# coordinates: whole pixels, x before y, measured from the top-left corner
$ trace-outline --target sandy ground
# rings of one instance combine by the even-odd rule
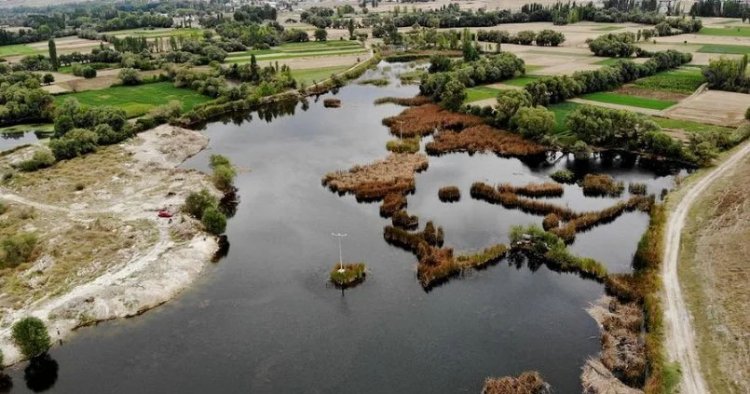
[[[695,334],[692,324],[692,319],[685,303],[677,272],[679,259],[681,236],[689,209],[698,198],[711,184],[730,170],[750,153],[750,144],[746,143],[743,147],[734,153],[725,161],[687,189],[679,202],[671,212],[665,230],[666,238],[664,258],[662,273],[664,288],[664,314],[666,333],[666,346],[670,359],[679,362],[682,370],[681,381],[681,394],[702,394],[708,392],[706,384],[701,372],[700,360],[696,349]]]
[[[59,163],[51,168],[27,175],[19,175],[0,189],[0,199],[11,205],[11,210],[32,209],[33,214],[29,224],[39,236],[41,253],[33,262],[19,266],[12,274],[24,289],[20,296],[9,293],[7,272],[3,284],[4,293],[0,295],[0,347],[8,365],[23,358],[10,339],[12,323],[25,316],[32,315],[46,321],[52,341],[68,338],[76,327],[100,321],[136,315],[170,300],[194,281],[209,262],[218,248],[215,238],[205,235],[196,221],[179,213],[179,207],[189,192],[205,187],[214,191],[208,176],[197,171],[177,169],[177,165],[206,147],[208,139],[198,132],[161,125],[119,146],[112,146],[85,157]],[[65,257],[83,248],[94,248],[88,261],[64,262]],[[28,156],[32,147],[3,157],[2,167]],[[91,239],[76,239],[78,233],[105,224],[109,225]],[[176,214],[171,220],[157,218],[156,211],[164,207]],[[107,253],[108,241],[118,242],[126,237],[126,246]],[[85,188],[72,187],[71,181],[86,182]],[[82,174],[81,168],[91,168],[92,174]]]
[[[685,228],[682,234],[681,264],[678,272],[687,303],[693,314],[698,350],[710,392],[723,393],[746,393],[750,390],[750,311],[747,307],[750,303],[750,262],[747,258],[750,253],[750,200],[746,198],[750,181],[750,156],[745,156],[741,161],[713,184],[697,200],[689,211]]]
[[[694,121],[701,123],[724,126],[735,127],[743,122],[746,109],[750,106],[750,95],[746,94],[730,92],[710,90],[706,90],[697,94],[692,95],[674,106],[662,111],[662,116],[675,119],[680,119]]]

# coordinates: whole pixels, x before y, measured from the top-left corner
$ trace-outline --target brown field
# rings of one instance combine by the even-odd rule
[[[693,121],[701,123],[732,127],[740,125],[744,120],[744,115],[746,110],[750,104],[750,96],[745,94],[730,92],[708,90],[692,96],[682,101],[676,105],[662,112],[663,116],[670,118]]]
[[[746,197],[750,191],[750,157],[745,157],[735,168],[714,183],[691,208],[682,236],[681,255],[682,261],[678,268],[681,283],[692,315],[703,373],[711,392],[722,393],[747,393],[750,389],[750,333],[750,313],[747,307],[750,303],[750,262],[747,257],[750,253],[750,200]]]

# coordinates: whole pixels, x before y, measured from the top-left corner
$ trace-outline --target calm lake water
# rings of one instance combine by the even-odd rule
[[[391,138],[380,120],[404,110],[396,105],[373,106],[374,99],[385,96],[413,96],[418,88],[394,84],[383,88],[353,84],[338,92],[343,108],[327,109],[312,99],[306,111],[298,104],[295,114],[267,121],[256,115],[241,124],[214,122],[204,128],[211,140],[209,149],[185,163],[186,167],[206,169],[210,153],[226,154],[241,170],[236,181],[242,200],[227,229],[230,245],[229,255],[206,270],[201,280],[177,299],[137,318],[81,329],[71,341],[50,351],[59,368],[52,392],[101,393],[259,393],[478,393],[485,377],[515,374],[537,369],[559,394],[580,392],[579,374],[585,359],[599,352],[598,326],[583,309],[603,294],[603,286],[570,274],[559,274],[543,267],[534,272],[502,262],[485,270],[472,272],[425,293],[416,280],[416,259],[409,253],[388,245],[383,239],[383,227],[391,221],[379,217],[378,204],[358,204],[352,196],[338,196],[321,186],[321,177],[328,172],[386,157],[385,142]],[[507,243],[510,225],[540,223],[542,218],[469,198],[469,187],[474,181],[523,183],[548,180],[547,174],[561,167],[577,168],[573,159],[563,158],[551,165],[527,165],[516,159],[486,154],[453,154],[430,158],[429,170],[417,175],[417,192],[409,197],[409,212],[418,215],[422,224],[430,218],[445,228],[446,244],[460,250],[474,250],[498,242]],[[599,259],[612,271],[629,272],[633,252],[649,218],[643,213],[629,213],[609,224],[579,235],[571,248],[577,253]],[[344,293],[327,285],[327,274],[339,257],[334,231],[349,233],[342,246],[345,260],[367,262],[369,274],[365,283]],[[592,163],[593,170],[610,173],[622,180],[647,182],[652,193],[671,186],[672,177],[615,161],[611,163]],[[596,209],[612,205],[617,198],[585,198],[578,186],[570,185],[558,202],[580,210]],[[445,185],[458,185],[464,196],[457,204],[440,203],[436,190]],[[27,391],[22,367],[12,371],[16,392]]]

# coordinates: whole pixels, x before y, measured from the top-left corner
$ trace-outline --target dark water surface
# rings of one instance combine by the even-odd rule
[[[242,202],[227,231],[231,245],[228,256],[205,271],[203,278],[176,300],[137,318],[81,329],[71,341],[50,351],[59,366],[53,392],[100,393],[258,393],[478,393],[485,377],[517,374],[525,370],[539,370],[559,394],[580,392],[579,373],[586,358],[599,352],[598,327],[583,309],[603,294],[602,286],[574,275],[510,266],[507,262],[457,278],[426,293],[416,281],[414,256],[385,243],[382,233],[388,221],[378,216],[378,204],[360,204],[351,196],[340,197],[321,186],[321,177],[327,172],[383,158],[388,134],[380,120],[403,110],[395,105],[372,106],[373,99],[387,95],[410,96],[417,92],[415,87],[378,87],[353,85],[341,89],[342,109],[327,109],[312,100],[307,110],[267,122],[254,115],[252,121],[236,124],[210,123],[204,131],[211,139],[210,148],[184,165],[205,170],[210,153],[226,154],[242,170],[236,180]],[[417,192],[409,197],[409,212],[444,226],[447,245],[468,251],[499,242],[506,243],[510,225],[541,223],[541,218],[469,198],[469,186],[475,181],[524,183],[545,180],[549,171],[576,164],[564,158],[549,166],[527,165],[518,160],[488,155],[456,154],[430,158],[430,168],[417,176]],[[612,271],[628,271],[633,252],[649,218],[634,212],[579,236],[572,250],[602,260]],[[370,273],[364,284],[343,293],[327,285],[327,274],[339,255],[333,232],[346,232],[344,259],[366,262]],[[671,185],[671,178],[636,168],[624,168],[616,163],[599,169],[624,180],[648,181],[652,192]],[[564,197],[556,200],[577,209],[599,209],[618,200],[585,198],[577,186],[567,186]],[[443,204],[437,198],[437,189],[450,184],[459,186],[464,196],[457,204]],[[27,390],[20,368],[12,373],[16,390]]]

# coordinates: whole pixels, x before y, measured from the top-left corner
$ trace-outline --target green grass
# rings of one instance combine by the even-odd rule
[[[185,36],[193,36],[202,37],[203,33],[203,29],[197,28],[181,28],[177,29],[173,28],[164,28],[146,29],[140,28],[142,29],[135,29],[105,32],[109,35],[114,35],[119,37],[130,36],[152,38],[176,36],[174,37]]]
[[[731,133],[734,129],[725,127],[713,125],[709,125],[691,121],[683,120],[678,120],[654,116],[650,118],[660,126],[660,127],[668,129],[682,130],[686,132],[697,133],[717,131]]]
[[[665,109],[677,103],[676,101],[672,101],[649,98],[628,95],[611,92],[597,92],[581,96],[582,99],[605,103],[659,110]]]
[[[239,52],[232,53],[227,57],[226,62],[231,63],[236,63],[249,62],[252,55],[255,55],[257,60],[276,60],[303,57],[323,56],[349,54],[363,53],[367,51],[356,41],[327,41],[324,42],[290,43],[268,49]]]
[[[697,52],[706,53],[734,54],[746,54],[750,53],[750,46],[737,45],[719,44],[703,44]]]
[[[693,93],[699,86],[705,82],[701,69],[695,68],[683,68],[660,73],[655,75],[637,80],[633,84],[636,86],[647,89],[689,94]]]
[[[602,31],[606,32],[615,30],[619,30],[623,28],[623,26],[622,26],[610,25],[612,26],[608,26],[598,27],[592,30],[597,31]]]
[[[570,102],[563,102],[561,103],[555,104],[548,106],[548,109],[552,111],[555,115],[556,129],[555,128],[556,134],[564,134],[568,129],[566,125],[567,118],[570,113],[581,105],[576,103]]]
[[[596,62],[593,64],[607,66],[611,66],[615,64],[619,61],[623,60],[624,59],[616,58],[608,58]]]
[[[22,125],[17,125],[0,128],[0,134],[14,134],[28,132],[33,132],[37,131],[42,132],[52,132],[54,128],[52,124],[20,124]]]
[[[333,74],[338,74],[350,68],[352,66],[331,66],[333,67],[328,67],[308,69],[292,70],[292,76],[296,79],[298,83],[303,83],[307,85],[311,85],[315,82],[320,82],[329,78]]]
[[[38,51],[27,45],[23,44],[17,45],[10,45],[0,46],[0,57],[16,56],[23,55],[34,55],[32,54],[42,53],[42,51]]]
[[[82,105],[95,106],[111,106],[125,110],[128,117],[135,117],[143,115],[158,106],[166,104],[173,99],[181,102],[183,111],[188,111],[198,104],[206,102],[212,99],[192,90],[181,88],[176,88],[169,82],[160,82],[131,86],[120,86],[104,89],[59,95],[54,98],[56,103],[69,98],[76,98]]]
[[[540,76],[530,75],[525,75],[523,76],[519,76],[509,80],[503,81],[500,83],[507,85],[523,87],[537,79],[541,78]]]
[[[702,28],[698,34],[702,35],[715,36],[723,36],[746,37],[750,37],[750,27],[741,27],[728,26],[721,28],[712,28],[706,27]]]
[[[466,89],[467,97],[464,103],[468,103],[487,99],[491,98],[495,98],[500,90],[498,89],[487,86],[477,86]]]

